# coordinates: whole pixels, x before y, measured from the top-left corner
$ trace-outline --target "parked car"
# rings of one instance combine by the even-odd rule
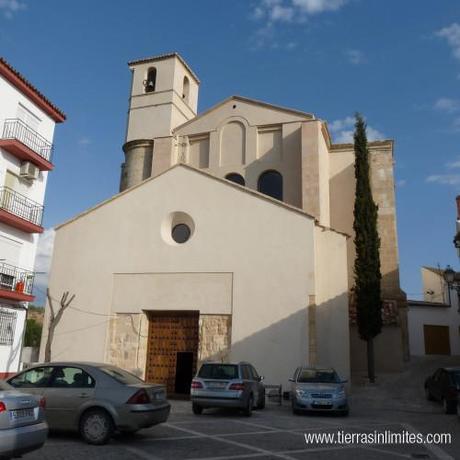
[[[442,402],[445,413],[449,414],[453,414],[457,412],[457,407],[458,397],[460,393],[460,367],[452,367],[448,368],[440,368],[435,371],[433,375],[427,378],[424,385],[426,398],[429,400],[434,400]]]
[[[263,377],[259,375],[252,365],[244,362],[238,363],[204,363],[191,383],[191,393],[192,409],[194,414],[201,414],[204,408],[235,408],[243,410],[246,416],[251,416],[253,408],[262,409],[265,407],[265,389],[262,382]]]
[[[77,362],[54,362],[31,367],[7,380],[12,386],[46,398],[46,419],[51,430],[78,430],[86,443],[99,445],[104,444],[109,440],[115,430],[132,433],[166,421],[170,411],[170,405],[167,400],[165,386],[146,383],[134,375],[113,365]]]
[[[15,457],[37,449],[41,448],[45,442],[48,432],[48,427],[44,417],[44,410],[45,399],[18,391],[3,381],[0,381],[0,459]]]
[[[289,379],[291,383],[291,393],[292,409],[294,414],[298,414],[304,411],[312,411],[337,412],[343,415],[348,415],[349,411],[348,399],[346,389],[344,384],[348,381],[341,380],[339,376],[333,368],[321,369],[305,367],[298,367],[294,373],[293,378]]]

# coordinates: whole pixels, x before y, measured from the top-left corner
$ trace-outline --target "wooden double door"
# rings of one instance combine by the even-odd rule
[[[439,325],[428,325],[424,324],[424,334],[425,354],[446,355],[451,355],[450,345],[449,326]]]
[[[189,394],[191,381],[196,372],[199,337],[199,311],[158,311],[148,313],[149,322],[148,343],[146,370],[146,381],[165,384],[169,395],[184,395]]]

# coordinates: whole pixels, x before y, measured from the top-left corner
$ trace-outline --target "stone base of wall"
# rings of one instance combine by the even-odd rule
[[[203,361],[220,361],[222,362],[228,360],[231,347],[231,315],[200,315],[199,324],[199,333],[200,335],[198,351],[198,369]]]
[[[137,314],[118,314],[110,320],[109,341],[107,353],[107,361],[112,364],[133,373],[141,378],[145,378],[145,370],[147,354],[148,328],[148,317],[143,313]]]
[[[148,317],[143,313],[138,314],[118,314],[110,320],[109,341],[107,355],[108,362],[135,374],[144,379],[147,359],[147,350],[149,323]],[[199,322],[199,338],[197,367],[198,369],[203,361],[225,361],[229,359],[231,344],[231,315],[200,315]]]

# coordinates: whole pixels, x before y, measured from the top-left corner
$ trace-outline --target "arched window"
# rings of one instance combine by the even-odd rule
[[[243,186],[245,186],[245,179],[240,174],[236,173],[230,173],[225,176],[225,178],[228,180]]]
[[[278,172],[273,170],[269,170],[261,174],[258,181],[258,191],[279,200],[283,201],[283,180],[282,175]]]
[[[155,91],[156,81],[156,77],[157,73],[156,68],[152,67],[151,69],[150,67],[147,73],[147,78],[144,82],[145,91],[146,93]]]
[[[188,104],[189,102],[189,98],[190,84],[189,80],[187,76],[184,76],[183,83],[183,92],[182,96],[186,103]]]

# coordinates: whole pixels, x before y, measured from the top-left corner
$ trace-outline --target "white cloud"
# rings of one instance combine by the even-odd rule
[[[48,284],[48,276],[51,263],[51,259],[53,251],[55,232],[53,228],[46,230],[40,235],[37,248],[37,253],[35,263],[35,272],[37,272],[35,279],[35,286],[39,288],[42,292],[45,291]]]
[[[349,116],[343,119],[336,120],[327,125],[331,133],[335,143],[351,143],[354,141],[353,137],[354,133],[355,117]],[[373,127],[368,125],[366,129],[368,141],[371,141],[385,139],[385,135],[381,132]]]
[[[12,18],[13,14],[21,10],[27,9],[26,8],[26,4],[19,0],[0,0],[0,11],[3,11],[4,16],[8,18]]]
[[[407,180],[403,179],[401,179],[397,181],[396,184],[397,187],[403,187],[407,184]]]
[[[455,99],[443,97],[438,99],[437,99],[434,104],[434,108],[440,111],[443,111],[448,113],[452,113],[458,111],[460,108],[460,101]]]
[[[292,3],[301,10],[302,10],[308,14],[314,14],[321,13],[327,11],[335,11],[339,9],[346,4],[347,0],[292,0]]]
[[[81,145],[85,146],[91,144],[92,142],[90,138],[86,137],[83,137],[78,140],[78,144]]]
[[[253,17],[258,20],[265,19],[270,23],[277,22],[303,22],[307,16],[313,15],[329,11],[334,11],[339,9],[346,4],[348,0],[260,0],[253,12]]]
[[[458,160],[451,162],[447,163],[446,166],[449,169],[455,169],[460,168],[460,157]]]
[[[452,52],[455,58],[460,59],[460,24],[454,23],[449,26],[443,28],[436,33],[436,35],[445,39],[450,47],[452,48]]]
[[[345,51],[345,54],[347,58],[350,63],[356,65],[360,64],[364,61],[364,57],[363,53],[359,50],[355,49],[350,49]]]
[[[444,185],[449,185],[456,186],[460,185],[460,174],[441,174],[439,175],[431,175],[426,178],[426,182],[432,183],[436,183]]]

